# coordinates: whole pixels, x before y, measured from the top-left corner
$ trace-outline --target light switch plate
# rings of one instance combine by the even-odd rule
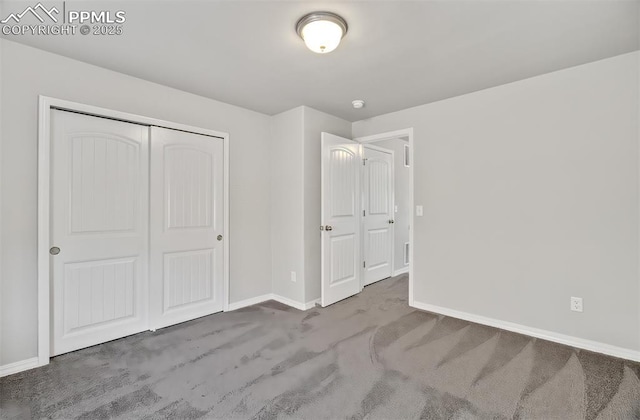
[[[416,216],[423,216],[423,206],[421,205],[417,205],[416,208]]]

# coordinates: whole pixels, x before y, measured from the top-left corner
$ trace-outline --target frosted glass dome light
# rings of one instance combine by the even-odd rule
[[[341,40],[347,32],[348,28],[346,21],[338,15],[330,12],[313,12],[302,17],[296,24],[296,31],[311,51],[322,54],[331,52],[339,45]]]

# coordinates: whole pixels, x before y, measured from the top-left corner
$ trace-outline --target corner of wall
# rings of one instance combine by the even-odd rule
[[[272,284],[272,294],[294,301],[303,302],[304,290],[304,260],[302,256],[303,240],[303,195],[304,187],[301,174],[303,170],[303,162],[301,158],[296,159],[295,156],[303,157],[302,142],[304,116],[302,107],[297,107],[271,117],[270,144],[269,152],[270,168],[269,174],[270,196],[271,262]],[[291,281],[291,272],[296,272],[296,282]]]
[[[4,49],[4,40],[0,37],[0,190],[2,190],[2,156],[3,134],[2,130],[5,124],[2,122],[3,110],[3,85],[4,81],[3,77]],[[2,272],[3,263],[2,262],[3,251],[2,218],[2,194],[0,194],[0,279],[3,277]],[[2,321],[0,321],[0,366],[3,366],[3,336],[2,331],[5,330],[2,324]],[[0,320],[7,319],[2,312],[3,308],[2,298],[4,295],[2,291],[2,281],[0,281]],[[0,16],[2,9],[2,5],[0,2]]]
[[[304,127],[303,151],[304,167],[303,171],[304,183],[304,229],[305,277],[305,301],[310,302],[320,298],[321,289],[320,285],[321,279],[321,256],[320,239],[318,227],[321,223],[321,193],[320,189],[321,183],[321,132],[327,132],[344,137],[351,138],[352,128],[351,122],[304,105]]]
[[[638,82],[637,91],[637,98],[636,102],[637,106],[636,113],[636,124],[638,152],[638,210],[639,214],[638,233],[638,302],[637,306],[638,310],[638,338],[637,349],[640,351],[640,51],[636,51],[636,74],[639,75],[636,80]],[[638,17],[640,21],[640,5],[638,8]]]

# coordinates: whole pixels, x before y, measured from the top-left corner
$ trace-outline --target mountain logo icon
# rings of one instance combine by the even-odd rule
[[[55,23],[59,22],[58,21],[54,14],[59,14],[59,10],[55,7],[48,9],[39,2],[37,5],[33,7],[31,6],[27,7],[23,12],[15,14],[16,13],[11,13],[8,17],[1,21],[0,23],[5,24],[12,20],[16,23],[19,23],[22,18],[26,15],[30,14],[34,16],[42,23],[46,22],[42,16],[47,17]]]

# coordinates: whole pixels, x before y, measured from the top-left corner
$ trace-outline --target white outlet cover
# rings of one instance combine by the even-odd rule
[[[297,282],[297,276],[295,271],[291,271],[291,281],[293,282]]]
[[[583,312],[583,302],[582,298],[576,297],[571,297],[570,304],[570,309],[573,311],[579,312]]]
[[[421,205],[417,205],[416,208],[416,216],[420,216],[419,217],[423,216],[423,206]]]

